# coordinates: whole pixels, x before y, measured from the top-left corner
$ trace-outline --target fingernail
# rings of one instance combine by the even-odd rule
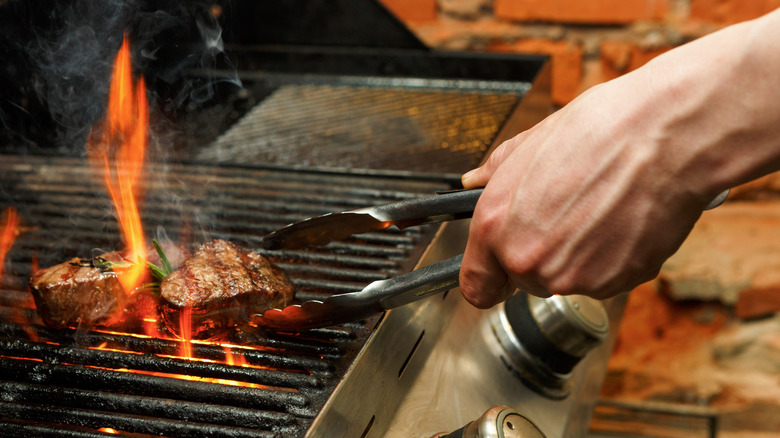
[[[469,171],[462,175],[462,181],[465,181],[472,177],[478,171],[478,167],[477,169],[473,169]]]

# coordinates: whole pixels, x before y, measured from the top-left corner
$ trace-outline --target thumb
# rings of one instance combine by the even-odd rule
[[[486,186],[493,174],[501,165],[511,153],[517,143],[517,136],[515,138],[504,142],[494,150],[483,165],[477,168],[467,172],[461,177],[464,188],[468,189]]]

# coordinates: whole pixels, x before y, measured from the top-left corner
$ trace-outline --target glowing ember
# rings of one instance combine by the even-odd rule
[[[5,257],[13,244],[15,239],[19,223],[16,208],[10,207],[3,212],[4,220],[2,226],[2,233],[0,236],[0,279],[2,279],[3,273],[3,269],[5,265]]]
[[[144,317],[142,319],[143,329],[146,334],[151,337],[155,337],[162,338],[164,335],[160,331],[158,326],[156,317]]]
[[[240,366],[247,366],[248,364],[246,360],[243,355],[235,351],[228,346],[224,345],[223,344],[223,348],[225,352],[225,362],[227,365]]]
[[[131,292],[142,283],[145,271],[146,249],[139,212],[136,201],[136,185],[141,174],[147,140],[148,116],[148,107],[146,98],[145,83],[142,77],[133,85],[129,44],[126,36],[115,61],[109,94],[108,111],[105,119],[94,127],[88,143],[88,153],[93,164],[105,170],[105,182],[116,209],[128,251],[126,258],[133,262],[126,268],[117,271],[117,276],[125,291]]]
[[[276,391],[283,391],[293,393],[300,392],[295,388],[290,388],[265,385],[254,383],[228,379],[224,379],[201,376],[142,370],[122,368],[109,368],[86,365],[85,368],[104,369],[119,372],[123,372],[142,375],[147,375],[171,378],[182,380],[217,384],[250,388],[264,389],[268,389]]]

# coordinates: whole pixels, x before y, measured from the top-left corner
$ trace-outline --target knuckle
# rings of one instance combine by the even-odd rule
[[[493,297],[489,294],[489,290],[480,283],[473,281],[471,277],[467,275],[465,277],[461,273],[460,287],[461,293],[465,300],[475,307],[482,309],[488,308],[493,305]]]
[[[547,281],[548,289],[556,294],[563,295],[583,294],[587,294],[589,288],[583,284],[575,280],[574,276],[566,275],[559,275]]]
[[[508,244],[504,245],[502,251],[498,256],[501,263],[509,274],[515,277],[533,279],[538,282],[544,260],[544,254],[540,247],[531,242],[521,245],[514,245],[507,241]]]

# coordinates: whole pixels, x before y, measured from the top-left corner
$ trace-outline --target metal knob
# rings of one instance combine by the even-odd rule
[[[491,408],[476,420],[468,424],[462,428],[445,435],[439,434],[432,438],[546,438],[539,428],[524,415],[518,411],[506,406],[498,405]]]
[[[551,398],[564,398],[569,392],[567,383],[574,367],[587,353],[605,341],[609,330],[608,316],[601,302],[585,296],[555,296],[545,299],[519,292],[499,307],[489,319],[492,330],[506,356],[504,361],[527,386]]]

